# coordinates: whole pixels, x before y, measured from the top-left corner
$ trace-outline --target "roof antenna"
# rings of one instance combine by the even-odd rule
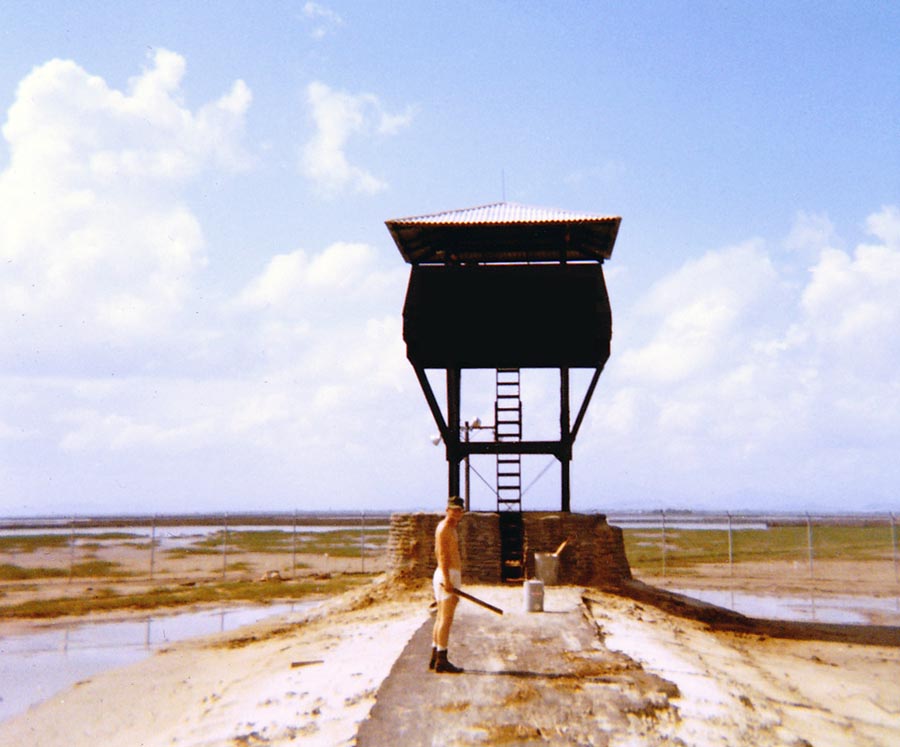
[[[501,188],[502,202],[505,203],[506,201],[505,174],[505,170],[501,168]]]

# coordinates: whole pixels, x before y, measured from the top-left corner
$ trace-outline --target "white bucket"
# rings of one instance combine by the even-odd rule
[[[543,612],[544,584],[539,580],[526,580],[523,587],[524,593],[524,608],[526,612]]]
[[[559,562],[559,557],[552,553],[542,552],[535,552],[535,576],[548,586],[557,585]]]

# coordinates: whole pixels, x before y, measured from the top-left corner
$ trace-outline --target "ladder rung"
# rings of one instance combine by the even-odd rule
[[[522,410],[520,372],[520,368],[496,368],[496,386],[494,438],[496,442],[520,442],[522,438]],[[497,510],[511,517],[521,517],[521,483],[521,454],[496,454],[496,480]],[[508,574],[504,573],[504,577],[520,576],[522,546],[521,527],[517,524],[515,530],[516,536],[503,536],[503,555],[504,567],[516,568],[517,572]]]

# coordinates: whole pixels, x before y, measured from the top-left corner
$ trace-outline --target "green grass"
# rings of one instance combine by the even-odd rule
[[[261,604],[322,594],[329,595],[336,594],[369,582],[370,576],[357,574],[337,576],[323,581],[307,580],[284,583],[226,582],[185,587],[162,586],[143,593],[118,594],[107,588],[101,589],[90,596],[64,597],[47,600],[35,600],[7,606],[0,605],[0,618],[50,618],[71,615],[83,615],[92,612],[123,610],[149,610],[164,607],[173,607],[204,603],[252,602]]]
[[[299,551],[314,554],[327,554],[337,557],[361,557],[359,529],[342,529],[315,533],[308,533],[303,536],[303,542],[299,546]],[[382,552],[387,543],[389,529],[373,529],[365,531],[366,555]],[[378,549],[372,549],[372,545],[376,545]]]
[[[113,562],[100,560],[89,560],[66,567],[41,567],[29,568],[7,563],[0,565],[0,581],[9,581],[30,580],[46,578],[65,578],[71,576],[77,578],[120,578],[132,575],[121,570],[119,564]]]
[[[10,553],[15,552],[30,553],[43,549],[54,549],[68,546],[71,539],[70,535],[58,534],[37,534],[35,535],[16,535],[0,536],[0,552]]]
[[[332,530],[321,532],[308,532],[298,531],[296,537],[296,551],[300,553],[327,554],[337,557],[360,557],[360,533],[357,528]],[[291,553],[295,547],[292,532],[277,530],[229,530],[227,537],[227,553],[261,553],[284,554]],[[190,547],[174,548],[164,551],[172,558],[181,558],[196,555],[222,554],[223,532],[221,530],[195,542]],[[365,531],[366,553],[371,554],[382,551],[387,543],[389,529],[373,529]]]
[[[226,547],[227,553],[240,553],[244,552],[263,553],[277,553],[281,554],[292,551],[291,534],[278,530],[228,530]],[[164,551],[173,557],[187,557],[193,555],[206,555],[221,554],[225,530],[221,530],[196,541],[188,547],[174,548]]]
[[[72,576],[79,578],[117,577],[118,578],[130,576],[133,574],[121,570],[120,564],[114,562],[95,559],[74,564],[72,567]]]
[[[222,555],[221,547],[217,549],[203,546],[201,547],[191,546],[193,547],[183,547],[166,549],[162,552],[170,558],[177,559],[200,555]]]
[[[815,559],[883,560],[892,558],[891,530],[889,526],[865,526],[813,525],[813,555]],[[808,542],[806,525],[792,526],[775,526],[765,529],[736,530],[732,533],[734,563],[804,560],[808,559]],[[700,564],[728,562],[728,532],[723,530],[670,530],[666,532],[666,568],[687,570]],[[656,571],[662,566],[662,535],[660,530],[627,529],[623,531],[628,560],[633,570]]]
[[[73,536],[69,533],[51,534],[15,535],[0,536],[0,553],[32,553],[38,550],[46,550],[64,548],[69,546]],[[75,538],[77,547],[97,547],[103,542],[133,540],[140,539],[141,535],[133,533],[112,531],[79,535],[76,530]]]
[[[68,576],[68,571],[63,569],[43,567],[29,568],[7,563],[0,564],[0,581],[10,581],[29,580],[43,578],[56,578]]]

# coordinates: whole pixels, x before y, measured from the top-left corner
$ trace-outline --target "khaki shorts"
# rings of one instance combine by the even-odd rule
[[[434,594],[436,601],[441,602],[453,595],[443,589],[443,574],[438,566],[435,571],[433,577],[433,584]],[[450,575],[451,581],[454,587],[459,588],[461,585],[461,571],[457,569],[450,569]]]

